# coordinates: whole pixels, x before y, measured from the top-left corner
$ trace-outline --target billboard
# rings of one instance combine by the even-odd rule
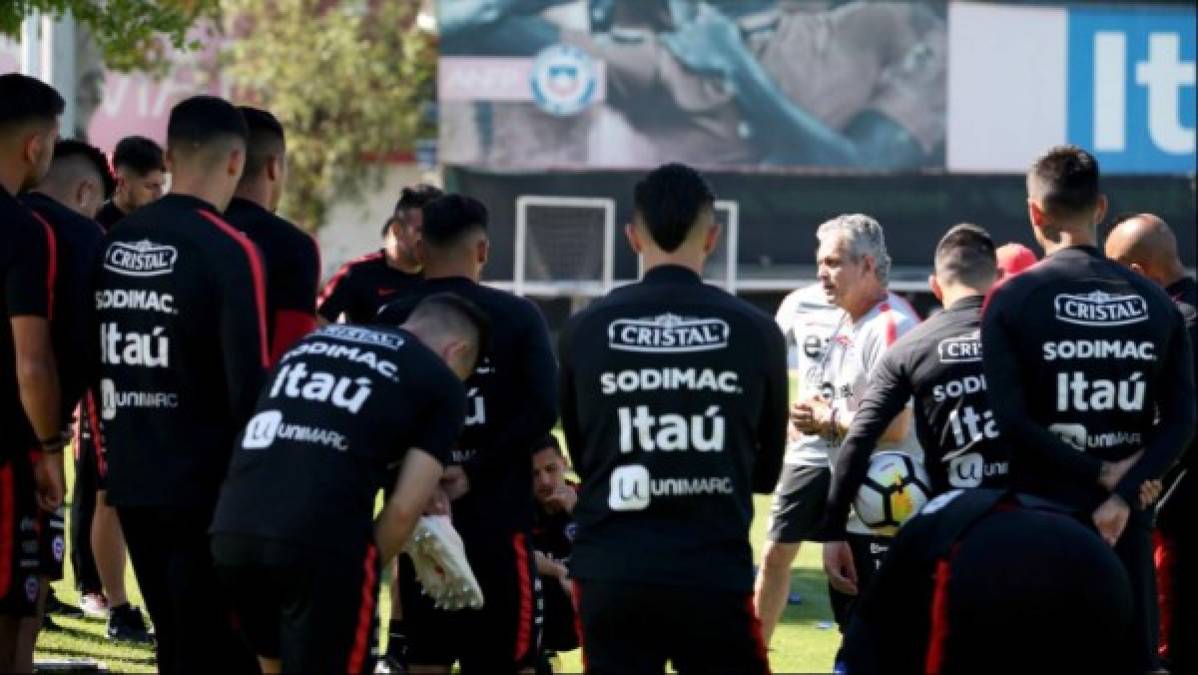
[[[773,0],[520,0],[515,2],[439,1],[441,56],[438,77],[441,158],[447,164],[518,170],[557,168],[638,168],[676,160],[710,168],[828,167],[907,170],[944,165],[948,37],[944,2],[792,2]]]
[[[1048,146],[1067,142],[1091,149],[1106,173],[1150,174],[1195,173],[1195,7],[1074,5],[1034,8],[975,3],[953,3],[950,7],[950,63],[947,167],[951,170],[976,172],[1022,171]]]

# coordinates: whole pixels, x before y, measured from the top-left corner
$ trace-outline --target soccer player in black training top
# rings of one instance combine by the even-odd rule
[[[1046,259],[996,288],[988,298],[982,321],[983,363],[992,412],[1012,452],[1010,477],[1016,490],[1042,496],[1091,513],[1094,525],[1123,561],[1132,583],[1138,642],[1144,671],[1154,669],[1156,657],[1151,628],[1155,611],[1149,513],[1140,508],[1138,495],[1145,481],[1161,479],[1189,441],[1195,421],[1193,358],[1181,316],[1167,295],[1153,282],[1104,257],[1096,247],[1095,225],[1105,216],[1106,200],[1099,190],[1099,169],[1093,157],[1077,147],[1055,147],[1033,164],[1027,179],[1029,213],[1035,237],[1045,251]]]
[[[56,259],[54,230],[17,201],[15,194],[36,184],[45,175],[51,162],[64,102],[56,91],[38,80],[18,74],[0,75],[0,225],[4,228],[0,243],[0,305],[9,325],[0,331],[0,430],[0,504],[0,672],[30,672],[32,668],[32,644],[17,648],[17,632],[22,617],[32,616],[39,593],[37,540],[33,525],[38,508],[52,512],[61,506],[63,494],[63,431],[58,377],[50,321],[53,317]],[[40,449],[41,455],[35,464],[31,456]]]
[[[422,229],[422,206],[443,195],[440,189],[429,185],[419,184],[403,188],[393,214],[382,227],[384,245],[382,249],[355,259],[343,265],[324,287],[318,301],[318,314],[323,321],[334,322],[342,315],[351,323],[370,323],[382,307],[419,283],[423,263],[419,246]]]
[[[488,323],[479,310],[457,296],[443,294],[426,297],[401,327],[331,325],[305,338],[284,356],[268,378],[253,416],[239,439],[214,518],[212,550],[222,579],[234,601],[239,625],[258,655],[263,672],[374,673],[370,656],[380,569],[402,549],[440,480],[464,421],[465,391],[461,381],[473,371]],[[394,486],[378,519],[373,519],[376,495],[385,485]]]
[[[1198,513],[1198,476],[1193,466],[1196,460],[1195,439],[1191,440],[1181,459],[1166,476],[1165,497],[1157,507],[1154,537],[1154,558],[1157,574],[1161,637],[1158,652],[1168,669],[1179,673],[1191,672],[1198,667],[1198,597],[1195,587],[1198,582],[1198,544],[1190,517]],[[1125,265],[1160,285],[1171,297],[1183,316],[1193,353],[1198,353],[1198,288],[1192,277],[1187,276],[1178,252],[1176,237],[1165,222],[1152,214],[1118,216],[1104,245],[1108,257]]]
[[[249,131],[245,169],[234,197],[225,212],[227,222],[240,230],[258,246],[265,264],[267,279],[267,309],[271,362],[276,362],[289,347],[316,327],[315,303],[320,272],[319,250],[314,239],[274,213],[282,196],[287,171],[284,129],[270,112],[248,107],[240,107]]]
[[[1137,672],[1131,594],[1127,578],[1117,557],[1083,521],[1088,516],[1045,499],[982,488],[951,491],[933,500],[897,534],[883,566],[858,601],[844,641],[844,672],[854,675],[1009,675],[1013,673],[1077,673],[1123,675]]]
[[[60,416],[64,422],[71,419],[84,391],[88,365],[85,357],[92,334],[86,320],[91,300],[89,289],[92,265],[105,231],[92,219],[106,195],[106,186],[112,182],[103,153],[88,144],[72,140],[60,140],[56,145],[50,170],[34,188],[21,196],[21,201],[41,220],[50,225],[55,237],[56,278],[51,326],[59,376],[61,397]],[[92,558],[89,536],[96,499],[96,452],[80,451],[81,444],[77,443],[75,492],[72,507],[74,516],[83,521],[72,529],[72,545],[83,549],[72,553],[77,576],[86,580],[88,592],[102,592],[102,584]],[[48,583],[62,578],[66,543],[64,537],[64,514],[62,509],[55,513],[39,511],[38,527],[43,599],[39,599],[39,614],[49,610],[45,600],[50,589]],[[31,651],[43,622],[38,618],[24,621],[21,639],[28,639]],[[118,614],[118,620],[141,621],[140,613],[126,605]]]
[[[532,456],[533,484],[536,506],[531,534],[544,602],[543,656],[537,673],[551,673],[551,659],[559,652],[571,651],[579,647],[578,625],[573,605],[573,593],[567,565],[571,556],[576,527],[572,514],[578,500],[578,484],[565,477],[568,468],[565,456],[556,437],[550,433],[539,444],[539,449]]]
[[[110,230],[115,224],[134,211],[160,198],[163,194],[165,166],[163,150],[155,141],[141,136],[129,136],[119,141],[113,153],[112,164],[115,172],[116,186],[111,198],[100,209],[95,218],[105,230]]]
[[[486,208],[476,200],[453,193],[427,203],[423,210],[424,284],[382,310],[377,321],[392,325],[402,323],[420,298],[443,292],[456,293],[477,305],[492,322],[491,342],[466,384],[467,400],[463,432],[443,485],[452,501],[453,524],[464,540],[467,559],[483,591],[485,603],[481,610],[437,611],[420,591],[409,566],[401,559],[401,589],[405,624],[396,630],[409,638],[408,660],[412,667],[422,666],[429,672],[446,672],[458,660],[463,673],[511,673],[531,669],[537,657],[541,629],[540,596],[530,536],[533,509],[531,456],[556,420],[556,368],[543,315],[530,301],[477,283],[489,251]]]
[[[575,515],[578,527],[570,569],[575,580],[589,674],[663,673],[668,659],[679,673],[765,673],[770,670],[752,600],[753,574],[749,529],[753,514],[752,493],[770,494],[780,473],[786,439],[788,380],[784,338],[772,318],[717,288],[702,283],[699,272],[716,243],[719,229],[713,218],[714,195],[702,176],[690,167],[670,163],[653,171],[636,185],[634,222],[625,228],[631,246],[642,258],[646,272],[643,281],[614,291],[569,321],[560,338],[562,426],[582,488]]]
[[[198,95],[174,106],[168,124],[168,149],[173,177],[172,193],[130,215],[107,235],[97,267],[95,289],[102,429],[108,458],[107,495],[119,514],[136,575],[156,630],[158,667],[163,673],[235,671],[256,667],[252,656],[234,634],[211,561],[207,530],[235,437],[249,417],[268,365],[264,267],[254,244],[218,215],[231,199],[243,169],[247,133],[244,119],[234,106],[218,98]]]
[[[885,354],[873,374],[871,386],[854,419],[840,451],[829,498],[827,535],[840,539],[851,505],[868,470],[870,456],[891,420],[914,398],[915,427],[935,494],[956,488],[1005,487],[1009,464],[1009,452],[1002,443],[986,395],[979,330],[984,297],[998,277],[994,244],[985,229],[964,223],[949,230],[938,243],[935,255],[935,272],[928,281],[933,292],[945,309],[903,336]]]

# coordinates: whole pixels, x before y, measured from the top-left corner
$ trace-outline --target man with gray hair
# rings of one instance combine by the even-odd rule
[[[836,464],[835,451],[846,434],[871,381],[874,370],[891,344],[919,324],[918,315],[906,301],[888,290],[890,262],[881,225],[871,217],[860,214],[841,215],[822,224],[817,231],[819,246],[817,252],[818,279],[827,301],[843,310],[817,372],[819,394],[800,400],[792,406],[791,421],[800,432],[823,436],[828,442],[830,467]],[[842,630],[847,623],[853,599],[867,584],[889,546],[889,538],[876,535],[853,514],[846,525],[846,541],[827,542],[824,547],[824,563],[830,586],[830,594],[834,615]],[[878,450],[903,450],[922,462],[922,450],[914,437],[910,404],[892,421],[878,441]]]

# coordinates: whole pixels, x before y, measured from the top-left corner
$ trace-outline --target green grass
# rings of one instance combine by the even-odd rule
[[[819,628],[819,623],[832,622],[818,545],[807,544],[803,547],[792,571],[792,589],[802,594],[803,604],[788,607],[773,637],[770,653],[771,665],[775,673],[830,672],[839,637],[834,628]],[[37,659],[62,659],[89,658],[101,661],[113,672],[155,672],[153,650],[109,643],[104,636],[104,622],[86,619],[69,619],[55,616],[54,620],[62,627],[61,631],[43,631],[38,640]],[[759,496],[755,502],[757,516],[754,520],[751,536],[757,560],[764,537],[768,510],[768,498]],[[78,604],[78,594],[74,586],[73,571],[68,563],[64,579],[54,585],[59,598],[70,604]],[[581,655],[577,652],[562,655],[561,663],[565,672],[581,672]],[[130,566],[126,575],[131,602],[139,606],[142,601]],[[390,613],[390,593],[382,592],[380,606],[383,618],[379,625],[385,627]],[[68,460],[68,486],[72,483],[73,468]]]

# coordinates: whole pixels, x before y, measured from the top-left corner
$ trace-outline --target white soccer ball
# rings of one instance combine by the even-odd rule
[[[885,536],[893,536],[904,522],[917,513],[929,501],[931,494],[929,478],[922,464],[906,453],[894,451],[879,452],[872,456],[869,471],[854,501],[854,510],[859,519],[876,533]]]

